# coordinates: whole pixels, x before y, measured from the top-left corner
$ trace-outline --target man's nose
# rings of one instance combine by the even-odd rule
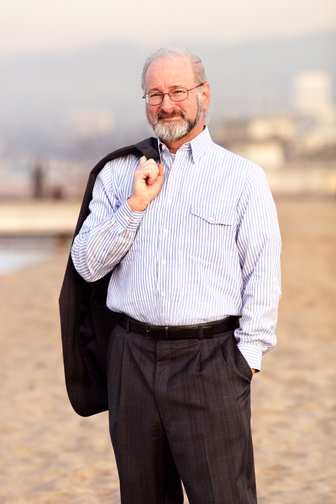
[[[161,109],[166,112],[172,110],[175,106],[175,102],[171,100],[171,99],[168,94],[164,94],[162,103],[161,104]]]

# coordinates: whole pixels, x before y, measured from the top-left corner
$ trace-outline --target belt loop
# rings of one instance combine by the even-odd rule
[[[147,323],[145,328],[146,336],[148,338],[150,338],[150,327]]]
[[[199,340],[203,340],[203,326],[199,326]]]
[[[129,333],[130,331],[130,319],[128,316],[126,319],[126,332]]]
[[[168,339],[169,332],[167,331],[169,331],[169,327],[167,326],[165,326],[165,339]]]

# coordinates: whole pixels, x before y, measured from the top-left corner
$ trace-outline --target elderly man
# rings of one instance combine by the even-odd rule
[[[71,254],[76,271],[88,282],[95,282],[112,272],[108,285],[106,305],[117,316],[107,349],[107,389],[111,437],[119,473],[122,503],[183,503],[182,480],[191,504],[256,504],[254,468],[250,421],[250,384],[253,374],[260,369],[262,355],[275,345],[275,328],[280,290],[280,238],[275,207],[264,173],[259,167],[213,143],[205,123],[205,113],[209,107],[210,88],[200,59],[184,51],[159,50],[146,61],[143,73],[143,88],[148,120],[155,132],[159,161],[132,153],[121,153],[104,165],[95,182],[89,213],[73,243]]]

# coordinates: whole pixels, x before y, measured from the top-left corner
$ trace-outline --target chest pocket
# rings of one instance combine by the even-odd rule
[[[188,237],[189,254],[194,257],[206,263],[221,264],[227,259],[228,255],[232,254],[236,248],[235,241],[235,212],[229,208],[219,207],[206,203],[205,204],[192,202],[190,206],[189,216],[190,222]]]
[[[214,224],[228,226],[233,226],[235,222],[234,212],[228,208],[220,208],[210,204],[198,204],[193,202],[191,203],[190,212],[191,214],[202,219],[210,224]]]

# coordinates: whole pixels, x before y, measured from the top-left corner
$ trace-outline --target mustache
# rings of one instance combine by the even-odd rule
[[[188,118],[185,116],[187,116],[185,112],[181,110],[177,109],[174,109],[174,110],[168,113],[169,112],[162,111],[158,112],[158,113],[155,118],[155,123],[156,123],[161,119],[179,116],[183,117],[184,119]]]

